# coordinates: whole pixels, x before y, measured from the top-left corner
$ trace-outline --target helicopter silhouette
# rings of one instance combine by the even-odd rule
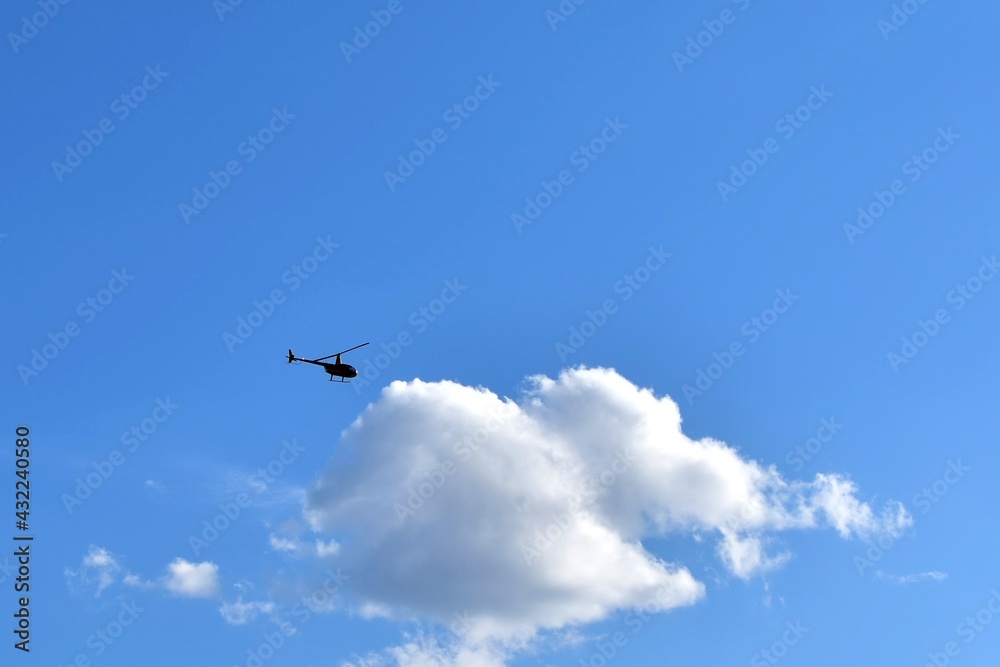
[[[357,370],[352,366],[341,361],[341,355],[370,344],[367,342],[341,352],[316,359],[307,359],[295,357],[292,350],[289,348],[287,357],[288,363],[297,362],[305,362],[320,366],[330,375],[330,381],[334,381],[334,377],[339,377],[341,383],[347,383],[347,378],[355,378],[358,374]],[[332,358],[335,357],[334,363],[324,363],[324,360]]]

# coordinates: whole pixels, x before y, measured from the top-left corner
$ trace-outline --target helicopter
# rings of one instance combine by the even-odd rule
[[[330,375],[330,381],[334,381],[334,377],[339,377],[341,383],[346,383],[348,378],[355,378],[358,374],[357,370],[352,366],[341,362],[341,355],[370,344],[367,342],[338,353],[312,360],[295,357],[292,350],[289,348],[287,357],[288,363],[297,362],[304,362],[322,366],[326,372]],[[332,357],[336,357],[333,363],[323,363],[323,361]]]

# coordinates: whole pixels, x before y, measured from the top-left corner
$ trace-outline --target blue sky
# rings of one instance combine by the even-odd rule
[[[1000,657],[1000,574],[996,569],[998,319],[995,79],[997,7],[989,3],[846,3],[791,7],[749,0],[673,4],[544,2],[446,8],[409,0],[316,6],[202,0],[160,7],[18,2],[3,9],[5,103],[2,238],[6,428],[31,430],[31,654],[17,657],[31,664],[163,664],[284,665],[873,664],[988,664]],[[526,567],[494,557],[559,513],[566,506],[588,471],[599,479],[621,448],[635,446],[642,456],[578,513],[541,566]],[[319,367],[286,365],[283,355],[321,356],[370,340],[345,358],[363,374],[350,385],[333,386]],[[394,507],[449,460],[458,467],[411,520]],[[509,410],[468,464],[450,444],[477,432],[495,410]],[[9,556],[0,562],[5,616],[18,606]],[[646,615],[650,582],[670,583],[669,603]],[[449,619],[471,607],[473,632],[451,632]],[[13,538],[13,475],[8,475],[8,536]],[[263,659],[268,636],[282,645]],[[571,570],[580,581],[553,583]]]

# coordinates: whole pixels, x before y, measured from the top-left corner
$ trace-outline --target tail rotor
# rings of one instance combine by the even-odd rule
[[[287,357],[288,363],[292,363],[296,359],[291,349],[288,350],[288,355]]]

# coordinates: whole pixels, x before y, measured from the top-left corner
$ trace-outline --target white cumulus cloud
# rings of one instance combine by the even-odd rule
[[[659,611],[694,604],[704,596],[705,588],[682,563],[646,550],[642,540],[671,533],[714,536],[719,559],[733,575],[744,578],[782,565],[792,554],[770,552],[773,532],[829,526],[843,537],[899,532],[912,521],[900,503],[890,503],[880,513],[858,498],[853,482],[839,475],[818,475],[811,481],[785,480],[774,466],[765,467],[715,439],[693,440],[683,434],[677,403],[634,385],[612,369],[580,368],[564,371],[557,379],[537,376],[519,401],[504,400],[487,390],[448,382],[393,382],[344,433],[331,465],[307,495],[305,515],[316,532],[337,538],[339,563],[351,574],[351,586],[361,605],[384,610],[398,618],[419,618],[459,628],[465,642],[454,648],[416,640],[393,650],[396,664],[495,664],[497,652],[482,641],[530,637],[539,630],[565,628],[605,618],[614,611],[656,604]]]
[[[167,566],[168,574],[164,584],[167,590],[178,596],[185,597],[213,597],[219,592],[218,566],[211,562],[192,563],[182,558],[177,558]]]

